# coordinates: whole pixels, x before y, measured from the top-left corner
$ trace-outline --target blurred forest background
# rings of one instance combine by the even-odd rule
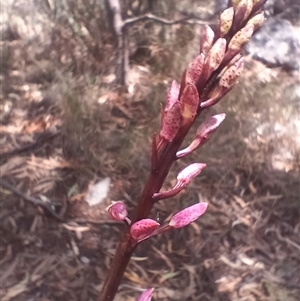
[[[126,0],[122,1],[80,0],[1,0],[1,70],[0,139],[1,143],[0,230],[0,295],[2,301],[94,301],[99,293],[123,226],[109,220],[104,209],[113,201],[124,200],[130,209],[134,206],[148,175],[152,133],[158,130],[160,122],[160,104],[164,102],[166,91],[172,79],[180,80],[181,73],[198,51],[201,24],[215,24],[219,12],[226,7],[226,0]],[[207,213],[191,226],[145,242],[137,250],[128,268],[116,300],[133,301],[143,288],[155,287],[154,300],[244,301],[298,301],[300,294],[300,116],[300,88],[299,83],[300,31],[299,4],[297,0],[271,0],[266,5],[266,23],[245,49],[246,69],[237,85],[229,95],[201,118],[224,112],[227,116],[220,129],[206,145],[185,160],[184,164],[195,162],[207,163],[207,167],[188,189],[173,200],[162,202],[156,205],[152,216],[162,221],[182,208],[200,201],[210,202]],[[182,164],[177,164],[168,177],[165,188],[172,184]],[[119,4],[120,19],[114,24],[112,3]],[[186,143],[194,136],[193,130]]]

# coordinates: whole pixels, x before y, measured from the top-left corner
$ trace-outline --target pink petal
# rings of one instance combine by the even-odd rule
[[[154,220],[150,219],[143,219],[136,222],[131,226],[130,233],[131,237],[135,240],[139,241],[147,237],[148,236],[155,230],[160,226],[160,224]]]
[[[187,70],[186,73],[187,82],[189,82],[195,85],[198,81],[201,75],[203,67],[204,61],[204,54],[202,53],[196,57],[189,65]]]
[[[184,122],[192,122],[194,119],[197,113],[197,111],[199,107],[200,102],[199,95],[197,89],[195,85],[190,83],[187,83],[185,88],[180,98],[180,103],[182,107],[182,112],[181,112]]]
[[[160,136],[170,142],[174,139],[180,127],[182,119],[181,116],[181,107],[179,102],[177,102],[167,111],[164,112],[164,115],[162,121],[162,127],[160,132]]]
[[[206,211],[208,204],[209,203],[201,202],[203,203],[198,203],[189,207],[186,208],[174,215],[171,219],[168,225],[174,228],[181,228],[188,225],[193,222],[201,216]]]
[[[179,87],[178,83],[174,80],[173,80],[170,88],[168,92],[167,93],[165,109],[165,111],[171,110],[170,109],[176,102],[178,102],[179,92]]]

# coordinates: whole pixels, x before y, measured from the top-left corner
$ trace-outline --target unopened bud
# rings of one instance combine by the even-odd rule
[[[174,139],[180,127],[182,118],[181,115],[181,103],[177,102],[165,112],[163,114],[161,131],[160,132],[160,136],[166,140],[170,142]]]
[[[189,65],[186,72],[186,82],[188,83],[193,83],[195,86],[201,75],[204,61],[204,54],[202,53],[196,57]]]
[[[186,208],[174,215],[171,219],[169,223],[169,226],[173,228],[181,228],[190,224],[200,217],[200,216],[204,214],[207,208],[208,204],[209,203],[201,202],[203,203],[198,203],[189,207]]]
[[[181,170],[179,173],[177,177],[177,182],[174,187],[186,187],[195,177],[199,175],[206,166],[206,164],[202,163],[194,163]]]
[[[215,70],[219,67],[224,57],[226,49],[226,40],[223,38],[219,38],[214,44],[210,50],[207,56],[206,63],[208,64],[209,68],[211,71],[210,73]]]
[[[176,102],[178,102],[179,90],[179,86],[178,84],[174,79],[171,84],[171,86],[167,93],[165,109],[165,111],[171,110],[170,109]]]
[[[238,4],[235,9],[235,23],[240,24],[241,24],[241,22],[247,19],[251,12],[253,7],[253,0],[240,0]]]
[[[196,150],[199,147],[209,140],[213,134],[225,118],[226,115],[223,113],[224,114],[219,114],[211,117],[202,123],[197,130],[195,139],[194,140],[188,147],[184,149],[177,152],[176,155],[177,158],[180,158],[189,154]]]
[[[233,7],[229,7],[229,8],[223,11],[220,16],[220,27],[221,37],[225,36],[229,31],[232,25],[233,21],[234,14],[234,10]]]
[[[132,224],[131,228],[130,229],[130,235],[134,240],[139,241],[140,241],[150,236],[153,232],[155,230],[160,226],[160,224],[154,220],[150,219],[142,219]]]
[[[249,25],[247,25],[235,34],[230,41],[228,47],[229,49],[239,51],[243,45],[249,41],[252,35],[254,30],[254,26],[251,24]]]
[[[183,92],[180,99],[181,110],[181,114],[183,121],[184,124],[188,123],[193,122],[196,116],[198,108],[199,108],[200,101],[198,91],[195,85],[190,83],[188,83],[183,91]]]
[[[209,118],[199,126],[196,133],[196,137],[200,138],[201,140],[205,139],[206,141],[210,139],[212,135],[224,120],[226,116],[227,115],[223,113],[221,114],[215,115]]]
[[[252,25],[254,26],[254,30],[258,29],[263,23],[265,21],[264,12],[262,12],[258,14],[251,18],[247,23],[247,25]]]
[[[150,288],[152,289],[149,289],[143,292],[137,300],[138,301],[151,301],[153,292],[154,290],[154,288]]]
[[[128,214],[127,210],[124,203],[122,201],[118,201],[116,202],[115,202],[108,207],[107,207],[106,211],[107,210],[110,216],[113,220],[119,221],[123,221],[127,218]]]
[[[204,25],[202,28],[201,34],[200,47],[200,53],[203,53],[205,56],[208,53],[212,46],[214,38],[214,32],[209,25]]]
[[[219,86],[220,86],[226,89],[230,89],[235,84],[237,79],[240,75],[243,70],[244,66],[244,62],[243,57],[239,60],[233,65],[227,69],[221,77],[219,81]]]

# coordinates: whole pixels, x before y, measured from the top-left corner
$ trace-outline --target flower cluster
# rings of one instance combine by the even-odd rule
[[[186,148],[178,150],[198,115],[205,109],[214,105],[230,91],[237,81],[244,67],[244,63],[241,51],[244,44],[248,42],[253,34],[262,24],[264,20],[264,15],[262,8],[266,0],[230,0],[227,9],[220,14],[217,26],[214,30],[206,25],[202,27],[199,55],[191,62],[183,73],[180,85],[175,81],[172,82],[167,94],[165,106],[161,114],[161,126],[159,135],[153,137],[152,152],[152,169],[150,177],[137,208],[135,216],[132,221],[128,215],[125,205],[120,201],[113,204],[107,209],[112,219],[123,222],[129,227],[124,242],[120,244],[119,255],[126,254],[133,251],[136,245],[149,238],[172,229],[178,229],[190,224],[206,212],[208,204],[204,202],[193,205],[184,209],[173,216],[170,221],[162,224],[147,217],[155,202],[173,197],[185,188],[207,165],[203,163],[194,163],[181,170],[178,174],[176,182],[170,190],[161,191],[162,185],[170,168],[174,162],[190,154],[209,140],[225,118],[225,114],[220,114],[210,117],[199,126],[193,141]],[[138,301],[151,301],[153,288],[146,291],[139,297]],[[118,270],[117,263],[114,270]],[[160,179],[159,183],[156,179]]]

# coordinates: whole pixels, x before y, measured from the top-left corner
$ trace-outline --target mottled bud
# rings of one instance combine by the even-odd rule
[[[204,25],[202,28],[200,40],[200,53],[203,53],[205,56],[208,53],[212,46],[214,38],[214,31],[208,25]]]
[[[160,136],[166,140],[170,142],[175,138],[176,134],[177,134],[181,124],[181,103],[177,102],[165,112],[163,114],[161,131],[160,132]]]
[[[174,79],[171,84],[171,86],[167,93],[165,109],[165,111],[171,110],[170,109],[176,102],[178,102],[179,90],[179,86],[178,84]]]
[[[232,38],[229,43],[228,47],[229,49],[239,51],[243,45],[249,41],[252,35],[254,30],[254,26],[252,25],[246,25],[246,26],[236,33]]]
[[[122,201],[119,201],[115,202],[108,207],[107,207],[106,211],[107,210],[110,216],[113,220],[120,221],[124,221],[128,215],[128,213],[124,203]]]
[[[186,187],[196,176],[200,174],[202,170],[206,167],[206,164],[200,163],[194,163],[181,170],[179,173],[177,177],[177,182],[174,187],[174,188],[179,187]]]
[[[194,141],[186,148],[177,152],[175,157],[179,158],[183,157],[191,153],[210,139],[213,134],[225,118],[226,115],[223,113],[224,114],[219,114],[211,117],[205,121],[198,127]]]
[[[258,29],[263,23],[265,21],[264,12],[262,12],[258,14],[251,18],[247,23],[247,25],[252,25],[254,26],[254,30]]]
[[[202,53],[196,57],[189,65],[186,72],[186,81],[187,83],[191,83],[195,85],[199,79],[200,78],[203,67],[204,59],[204,54]]]
[[[247,19],[251,12],[253,7],[253,0],[240,0],[238,4],[235,9],[235,23],[239,24],[243,21]]]
[[[235,84],[237,79],[240,75],[243,70],[244,66],[244,62],[243,57],[239,60],[233,65],[227,69],[221,77],[219,81],[219,86],[223,87],[221,88],[229,89]]]
[[[153,292],[154,290],[154,288],[150,288],[152,289],[149,289],[143,292],[137,300],[138,301],[151,301]]]
[[[154,220],[150,219],[142,219],[132,224],[131,228],[130,229],[130,235],[134,240],[139,241],[140,241],[146,238],[152,234],[154,230],[156,230],[160,225],[159,223]]]
[[[173,228],[181,228],[190,224],[200,217],[200,216],[204,214],[207,208],[208,204],[204,202],[200,203],[198,203],[192,206],[186,208],[174,215],[171,219],[169,223],[169,226]]]
[[[180,99],[181,109],[181,115],[183,120],[183,124],[193,122],[194,118],[196,117],[197,111],[199,107],[200,101],[198,92],[196,86],[192,84],[188,83],[183,91],[183,92]]]
[[[227,115],[223,113],[221,114],[215,115],[209,118],[201,124],[198,128],[196,133],[196,137],[201,140],[205,139],[206,141],[210,139],[212,135],[224,120],[226,116]]]
[[[234,14],[234,10],[233,7],[231,7],[223,11],[220,15],[220,29],[221,37],[223,37],[228,33],[231,28],[233,21]]]
[[[206,59],[206,63],[209,67],[210,73],[215,70],[219,67],[224,57],[226,49],[226,40],[223,38],[219,38],[214,44],[210,50],[208,54]]]

